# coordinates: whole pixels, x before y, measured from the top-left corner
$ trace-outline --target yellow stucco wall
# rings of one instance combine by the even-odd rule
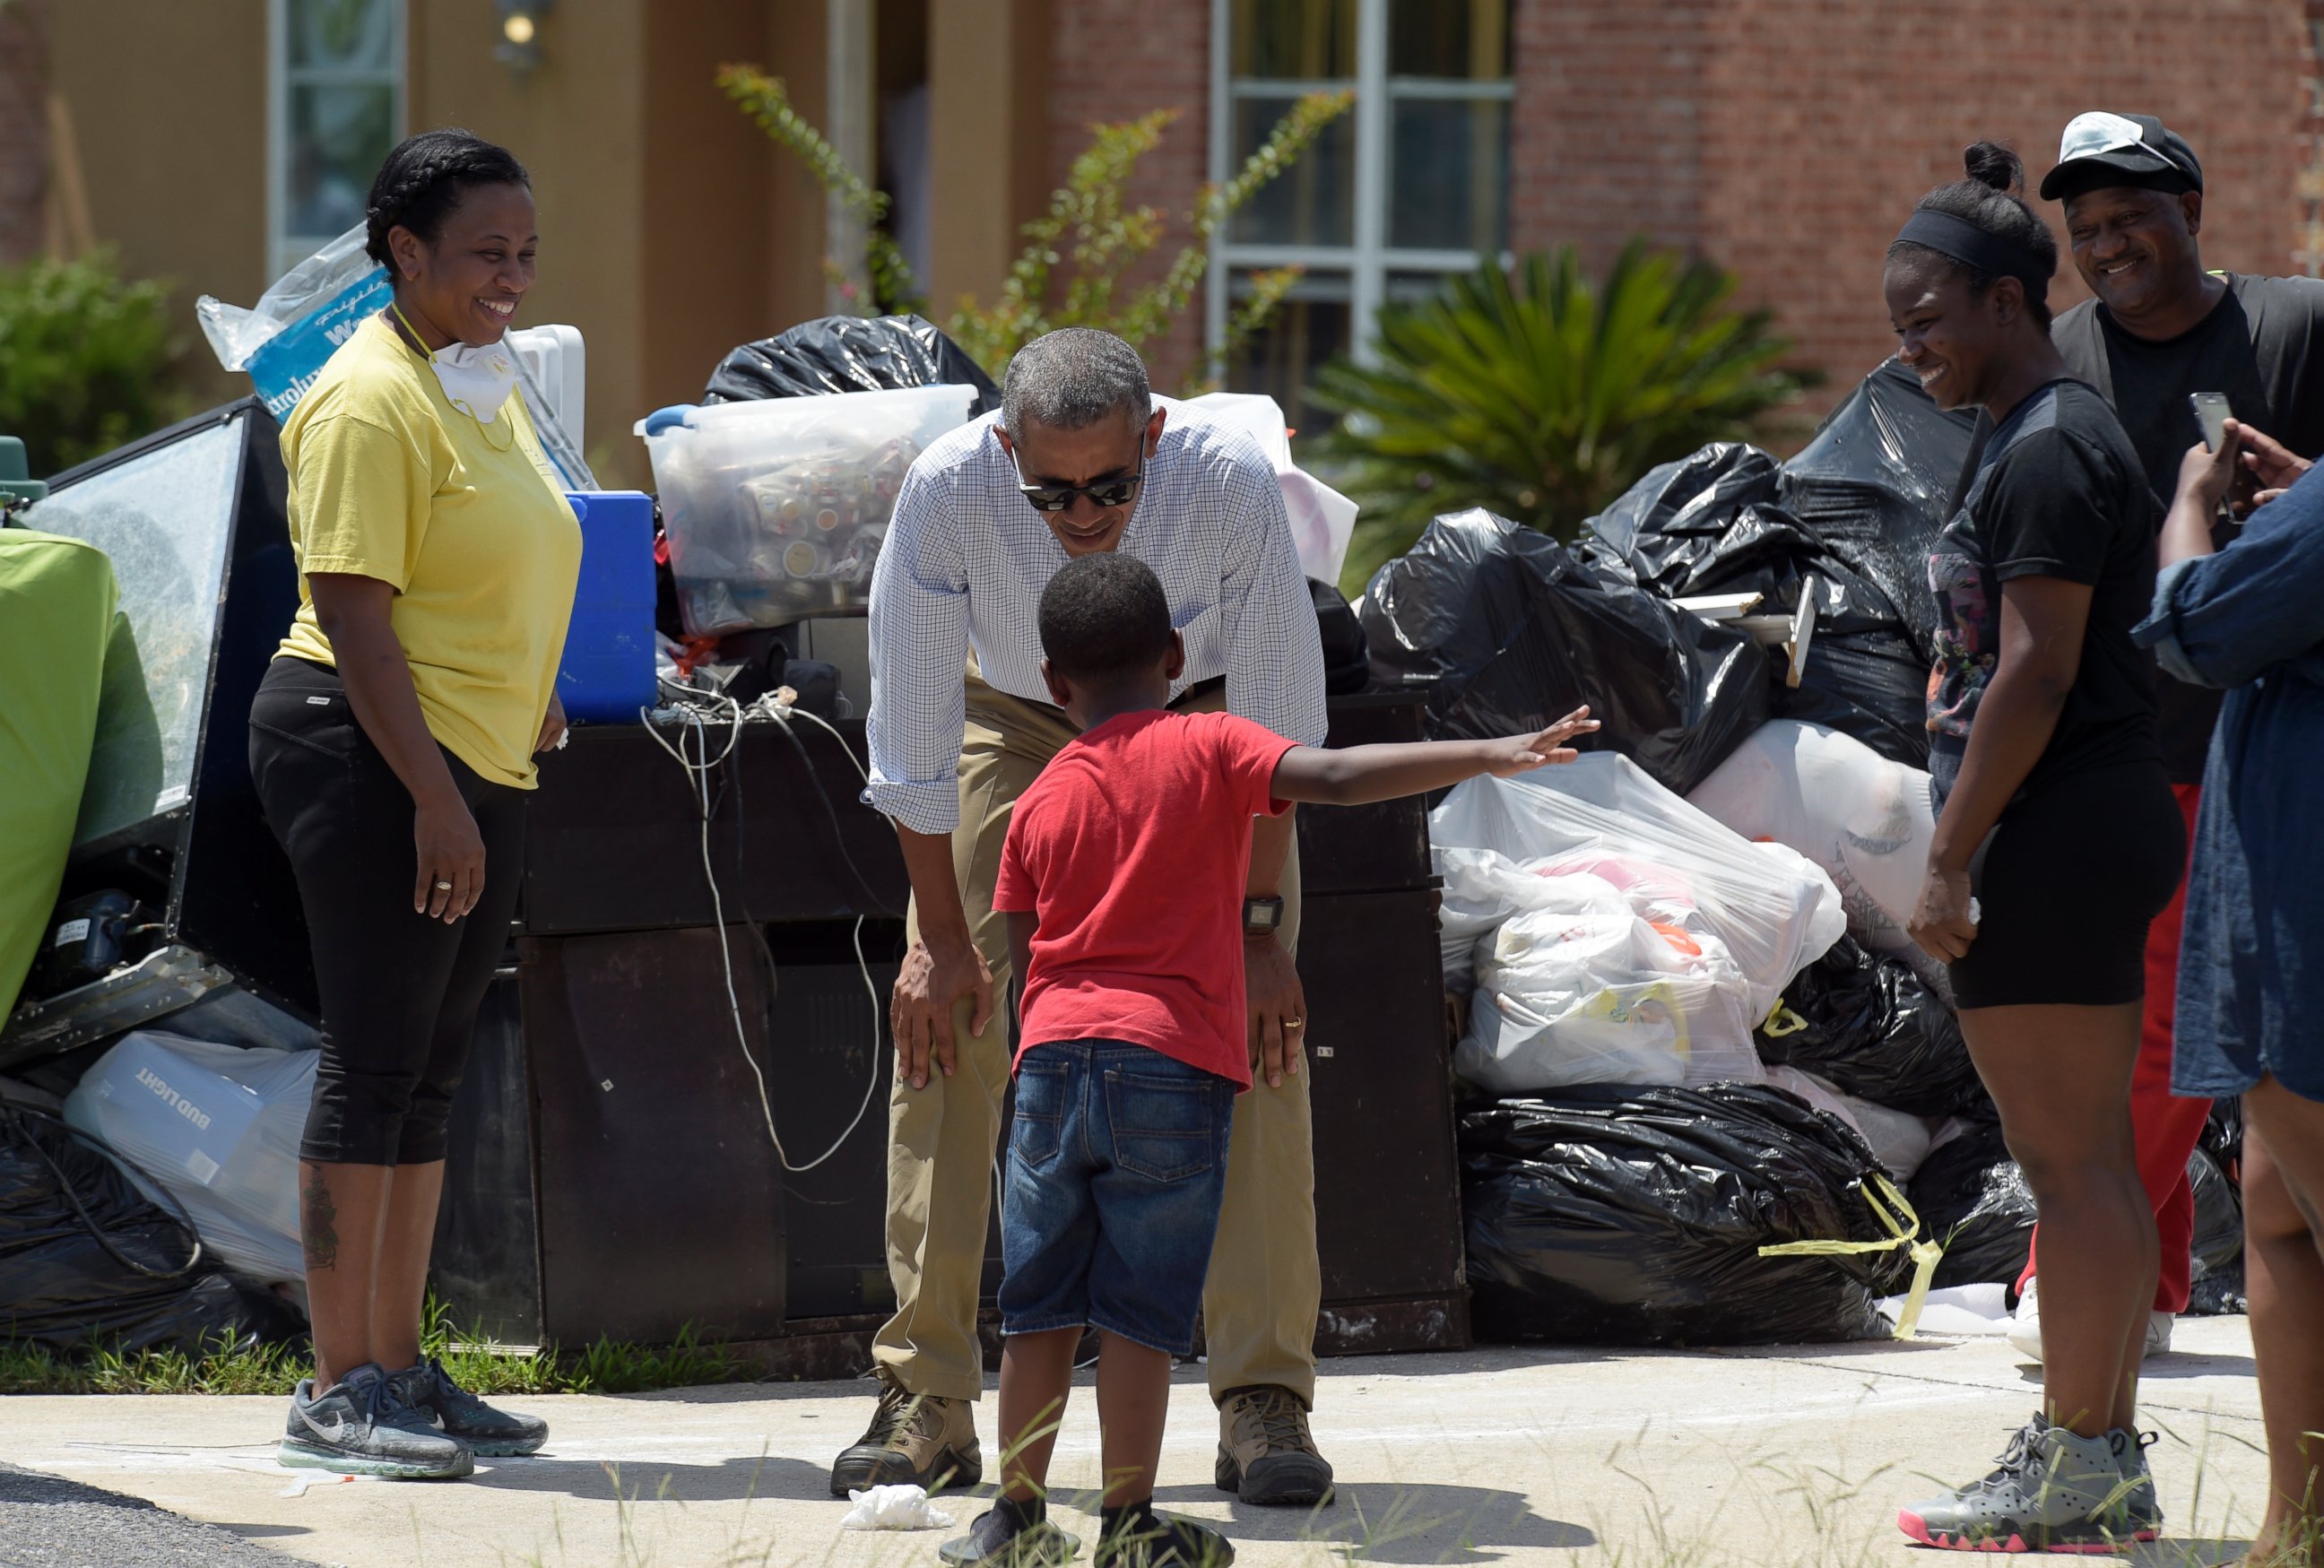
[[[790,79],[810,113],[821,104],[823,30],[814,0],[565,0],[541,20],[542,65],[521,78],[493,56],[500,22],[491,0],[407,0],[408,130],[457,124],[506,145],[531,170],[541,217],[540,277],[522,319],[579,327],[589,353],[587,451],[608,483],[644,484],[649,475],[630,424],[655,406],[697,398],[709,371],[726,348],[821,310],[821,207],[814,184],[715,90],[712,73],[725,60],[752,60]],[[201,292],[247,304],[272,281],[266,254],[267,0],[75,0],[51,7],[50,71],[73,131],[97,241],[116,245],[130,274],[172,278],[192,373],[219,399],[247,390],[246,381],[219,372],[194,327],[193,299]]]

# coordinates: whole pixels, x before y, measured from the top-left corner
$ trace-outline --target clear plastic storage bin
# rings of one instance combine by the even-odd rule
[[[931,441],[964,423],[976,390],[960,384],[667,409],[637,424],[653,467],[681,612],[688,633],[709,636],[868,605],[872,570],[907,470]]]

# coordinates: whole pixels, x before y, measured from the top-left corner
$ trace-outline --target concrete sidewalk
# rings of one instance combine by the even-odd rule
[[[1915,1553],[1893,1529],[1896,1506],[1978,1474],[2034,1406],[2039,1385],[1998,1337],[1779,1350],[1660,1353],[1514,1349],[1327,1362],[1314,1426],[1342,1481],[1337,1506],[1309,1514],[1244,1508],[1210,1486],[1216,1418],[1192,1368],[1176,1388],[1161,1503],[1223,1526],[1250,1568],[1365,1560],[1387,1563],[1843,1564],[1904,1563]],[[651,1396],[511,1400],[552,1422],[551,1446],[533,1460],[482,1462],[471,1481],[429,1484],[302,1480],[271,1460],[283,1402],[270,1398],[22,1397],[0,1401],[0,1450],[23,1464],[139,1498],[306,1561],[366,1568],[539,1564],[545,1568],[740,1568],[741,1564],[931,1565],[943,1534],[857,1536],[838,1529],[845,1506],[825,1495],[827,1465],[870,1415],[870,1383],[726,1387]],[[2264,1494],[2264,1461],[2246,1324],[2229,1318],[2182,1320],[2174,1354],[2148,1363],[2145,1422],[2164,1434],[2153,1456],[2171,1526],[2165,1542],[2135,1554],[2140,1563],[2217,1563],[2254,1525]],[[1060,1443],[1054,1484],[1062,1496],[1098,1482],[1095,1416],[1085,1375]],[[1092,1541],[1094,1512],[1075,1505],[1059,1521]],[[948,1506],[963,1525],[978,1505],[960,1499]],[[979,1409],[989,1459],[993,1405]]]

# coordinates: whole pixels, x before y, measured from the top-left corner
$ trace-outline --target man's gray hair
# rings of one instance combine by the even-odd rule
[[[1004,380],[1002,426],[1014,436],[1021,435],[1028,421],[1067,431],[1085,429],[1113,415],[1127,414],[1134,427],[1142,427],[1151,416],[1151,395],[1147,366],[1136,349],[1114,334],[1090,327],[1065,327],[1049,332],[1021,347],[1009,364]]]

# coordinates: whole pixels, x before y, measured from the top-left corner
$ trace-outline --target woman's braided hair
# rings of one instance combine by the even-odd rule
[[[375,177],[368,196],[366,254],[383,267],[392,265],[388,237],[391,229],[399,226],[432,243],[467,186],[499,184],[530,185],[528,171],[509,152],[463,129],[447,128],[420,133],[407,139],[390,152]]]

